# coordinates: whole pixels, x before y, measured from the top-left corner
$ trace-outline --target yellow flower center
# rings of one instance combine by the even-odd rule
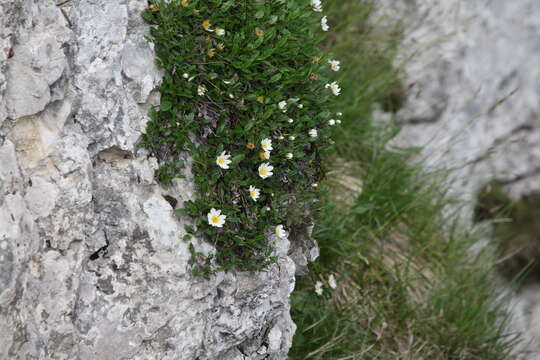
[[[260,174],[262,175],[266,175],[267,174],[267,170],[265,168],[261,168],[263,169],[260,169]]]
[[[207,51],[207,54],[209,57],[213,57],[215,53],[215,50],[211,49]]]
[[[251,143],[247,143],[246,147],[251,150],[253,150],[255,148],[255,144]]]
[[[189,5],[188,0],[182,0],[181,3],[181,4],[183,7],[187,7]]]
[[[255,191],[251,191],[251,193],[250,191],[251,197],[255,197]]]
[[[206,20],[202,23],[202,27],[206,30],[208,30],[210,28],[211,24],[209,21],[210,20]]]
[[[226,161],[225,160],[223,157],[219,157],[221,158],[218,158],[218,162],[221,164],[222,164]]]
[[[263,30],[262,30],[258,28],[256,28],[255,31],[256,36],[260,37],[261,36],[264,34]]]
[[[267,156],[265,152],[260,152],[259,156],[261,157],[259,158],[263,160],[267,158]]]
[[[264,101],[264,97],[262,96],[258,96],[256,100],[261,103],[265,102]]]
[[[215,215],[211,218],[211,219],[213,223],[218,223],[219,221],[219,217]]]

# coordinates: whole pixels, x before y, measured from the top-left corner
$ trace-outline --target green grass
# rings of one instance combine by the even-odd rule
[[[508,359],[516,337],[508,333],[506,312],[493,287],[495,262],[493,249],[489,246],[474,254],[469,250],[481,235],[456,223],[455,217],[442,211],[451,201],[444,188],[445,172],[430,172],[406,162],[415,149],[394,149],[387,144],[400,131],[395,126],[374,123],[370,115],[375,103],[400,104],[391,98],[400,87],[398,72],[391,66],[399,39],[399,27],[382,33],[370,26],[367,20],[374,8],[369,3],[349,0],[327,0],[324,5],[336,30],[325,44],[326,50],[332,51],[342,62],[341,83],[346,90],[339,100],[339,105],[344,114],[341,131],[336,136],[336,154],[325,164],[328,175],[320,213],[317,217],[314,235],[320,247],[321,256],[311,267],[310,276],[299,278],[292,299],[293,319],[298,326],[289,359],[467,359],[496,360]],[[317,281],[323,281],[323,296],[317,296],[313,290]],[[327,280],[331,273],[337,278],[337,289],[331,289]],[[362,191],[358,195],[358,186],[351,180],[355,177],[362,180]]]

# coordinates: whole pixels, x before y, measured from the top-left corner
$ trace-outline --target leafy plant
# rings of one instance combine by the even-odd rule
[[[208,239],[216,248],[214,268],[210,259],[198,254],[192,254],[196,273],[206,276],[213,272],[232,268],[255,271],[263,269],[274,261],[272,244],[267,241],[268,235],[281,225],[294,235],[294,228],[310,223],[317,197],[317,185],[323,176],[321,161],[330,146],[333,123],[332,101],[341,89],[331,78],[340,64],[323,55],[317,45],[323,38],[324,21],[315,3],[304,0],[229,1],[221,0],[154,1],[142,17],[152,25],[149,41],[154,42],[158,67],[164,71],[164,78],[158,89],[161,94],[161,105],[153,111],[141,144],[160,160],[159,180],[166,184],[176,177],[182,176],[182,167],[177,165],[186,154],[193,159],[193,170],[197,193],[196,200],[185,203],[179,214],[191,216],[196,224],[188,233]],[[249,190],[258,191],[257,197]]]

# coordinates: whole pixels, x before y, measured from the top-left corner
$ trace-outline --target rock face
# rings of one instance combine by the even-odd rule
[[[295,263],[287,256],[289,241],[281,241],[277,251],[280,260],[265,273],[220,273],[208,281],[191,275],[187,262],[190,256],[187,244],[182,240],[183,226],[189,220],[178,218],[164,195],[176,198],[176,209],[193,196],[194,191],[188,166],[186,179],[178,181],[166,192],[153,180],[157,162],[136,146],[147,120],[148,109],[160,100],[153,89],[160,80],[160,74],[155,67],[152,47],[143,39],[148,30],[139,13],[148,5],[146,0],[2,0],[0,24],[0,359],[285,359],[295,327],[289,316],[289,296],[294,286]],[[207,253],[214,250],[202,241],[194,240],[196,250]]]
[[[407,104],[396,114],[405,127],[397,140],[398,144],[408,146],[427,145],[423,153],[432,165],[454,168],[452,188],[454,194],[463,201],[463,219],[471,219],[473,205],[479,189],[491,180],[504,184],[510,195],[516,198],[540,191],[540,103],[539,99],[540,81],[540,49],[538,38],[540,31],[540,2],[533,0],[512,1],[500,0],[463,1],[457,0],[432,1],[416,0],[400,2],[385,0],[380,7],[390,18],[403,20],[405,39],[400,48],[401,59],[397,62],[403,65],[409,96]],[[526,288],[513,299],[514,327],[525,334],[523,357],[527,359],[540,359],[540,332],[537,325],[540,318],[539,291],[535,288]]]

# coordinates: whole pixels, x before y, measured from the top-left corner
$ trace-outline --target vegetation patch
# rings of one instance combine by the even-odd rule
[[[370,117],[375,106],[382,106],[393,112],[399,107],[399,100],[392,107],[385,104],[399,83],[399,70],[392,66],[399,37],[399,28],[385,27],[386,33],[381,32],[374,14],[373,2],[350,0],[326,0],[325,5],[336,31],[323,44],[325,49],[336,54],[343,62],[340,82],[347,91],[337,101],[344,114],[341,127],[335,133],[335,153],[322,164],[328,175],[322,183],[323,197],[320,205],[321,211],[315,220],[314,236],[320,247],[320,259],[310,266],[310,276],[299,278],[292,296],[292,315],[297,327],[289,359],[355,359],[508,360],[516,337],[508,333],[504,304],[494,286],[496,261],[490,246],[474,253],[470,251],[481,235],[457,222],[444,208],[452,203],[443,186],[445,172],[429,172],[407,161],[418,150],[391,147],[390,142],[400,129],[393,124],[381,124]]]
[[[268,234],[294,237],[295,229],[310,223],[318,195],[318,184],[323,176],[321,160],[330,147],[333,130],[340,122],[332,101],[342,92],[335,78],[340,66],[339,61],[327,55],[317,46],[329,27],[318,0],[293,0],[237,1],[231,0],[183,0],[170,2],[153,1],[143,17],[152,25],[149,41],[155,44],[158,67],[164,71],[163,83],[157,88],[161,94],[161,106],[153,111],[141,144],[160,160],[159,179],[166,186],[172,179],[182,176],[186,154],[193,160],[193,170],[197,192],[196,200],[185,203],[179,214],[193,217],[196,226],[185,228],[189,234],[208,239],[216,247],[216,254],[206,258],[192,249],[194,273],[206,276],[216,271],[234,269],[258,271],[276,260],[272,256],[273,245],[268,242]]]

